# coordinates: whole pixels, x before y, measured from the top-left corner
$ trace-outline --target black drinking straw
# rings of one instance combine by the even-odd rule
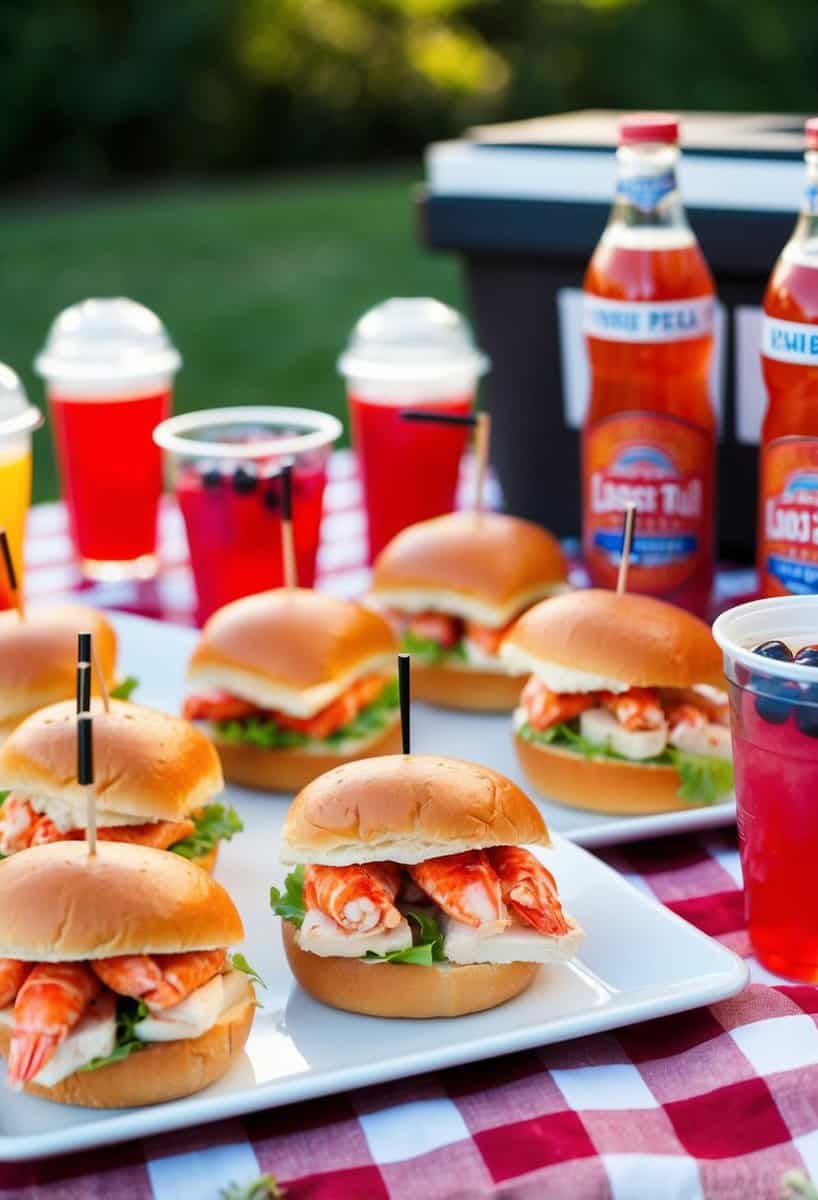
[[[460,415],[443,413],[431,410],[417,410],[407,409],[400,412],[401,419],[412,422],[433,423],[458,426],[473,427],[477,425],[477,415]]]
[[[282,551],[284,583],[287,588],[293,588],[297,586],[297,573],[295,556],[292,514],[292,479],[293,465],[291,460],[281,468],[281,512],[282,516],[281,527]]]
[[[410,706],[411,695],[410,682],[410,654],[401,652],[398,656],[398,676],[401,728],[402,744],[402,753],[407,754],[411,753]]]
[[[94,782],[93,759],[93,747],[92,716],[90,712],[85,711],[78,714],[77,727],[77,746],[78,750],[77,769],[78,783],[82,786],[90,786]]]
[[[77,686],[76,704],[78,714],[90,711],[91,695],[91,634],[80,632],[78,637]]]
[[[9,585],[14,597],[16,607],[21,620],[24,616],[24,611],[22,594],[19,587],[17,576],[5,528],[1,528],[0,533],[0,546]]]

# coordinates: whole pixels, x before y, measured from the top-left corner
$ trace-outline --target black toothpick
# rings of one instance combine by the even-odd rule
[[[411,751],[411,731],[410,727],[411,711],[410,658],[409,653],[400,653],[398,657],[398,676],[401,728],[402,744],[402,752],[408,755]]]

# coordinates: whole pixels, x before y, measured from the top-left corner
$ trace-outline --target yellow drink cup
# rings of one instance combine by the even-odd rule
[[[24,389],[16,373],[6,366],[0,363],[0,528],[5,528],[15,568],[21,581],[23,573],[23,550],[26,520],[31,497],[32,467],[31,441],[33,432],[43,423],[43,417],[39,409],[29,403]]]

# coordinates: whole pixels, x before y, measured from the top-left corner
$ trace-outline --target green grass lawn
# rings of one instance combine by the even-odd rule
[[[368,307],[390,295],[430,294],[459,306],[462,302],[456,261],[431,254],[418,245],[413,228],[411,185],[420,175],[420,167],[351,175],[318,175],[134,195],[63,207],[43,205],[9,208],[3,212],[0,358],[21,373],[33,399],[42,402],[42,386],[30,367],[52,317],[66,305],[89,296],[127,295],[148,305],[162,317],[185,358],[175,396],[176,411],[226,404],[269,403],[315,407],[343,414],[345,396],[334,363],[354,320]],[[36,435],[35,499],[46,499],[58,494],[48,426]]]

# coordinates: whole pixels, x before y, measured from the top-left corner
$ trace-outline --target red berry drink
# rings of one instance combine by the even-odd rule
[[[488,361],[476,348],[467,324],[456,311],[436,301],[422,298],[391,299],[367,312],[355,326],[348,347],[339,360],[339,369],[346,378],[354,448],[357,453],[367,519],[370,562],[403,527],[453,510],[461,458],[467,442],[467,430],[458,427],[407,422],[400,415],[407,409],[425,409],[452,415],[467,415],[473,408],[479,376],[487,369]]]
[[[293,530],[298,584],[309,587],[314,584],[328,456],[332,442],[341,434],[341,423],[326,414],[301,410],[266,408],[236,408],[189,414],[169,420],[156,430],[156,440],[169,454],[175,493],[184,519],[197,597],[197,619],[201,625],[215,610],[240,597],[281,586],[284,582],[281,518],[282,492],[281,470],[284,463],[293,462],[292,488]]]
[[[173,378],[182,361],[157,316],[141,305],[121,298],[85,301],[63,311],[54,322],[35,368],[45,377],[56,451],[73,544],[83,572],[89,578],[108,580],[151,577],[157,571],[157,521],[162,482],[160,451],[153,441],[153,430],[170,415]]]
[[[818,889],[814,886],[818,850],[818,598],[790,597],[745,604],[722,615],[714,625],[714,634],[724,650],[731,704],[731,719],[738,818],[748,928],[757,957],[771,971],[792,979],[818,982]]]

